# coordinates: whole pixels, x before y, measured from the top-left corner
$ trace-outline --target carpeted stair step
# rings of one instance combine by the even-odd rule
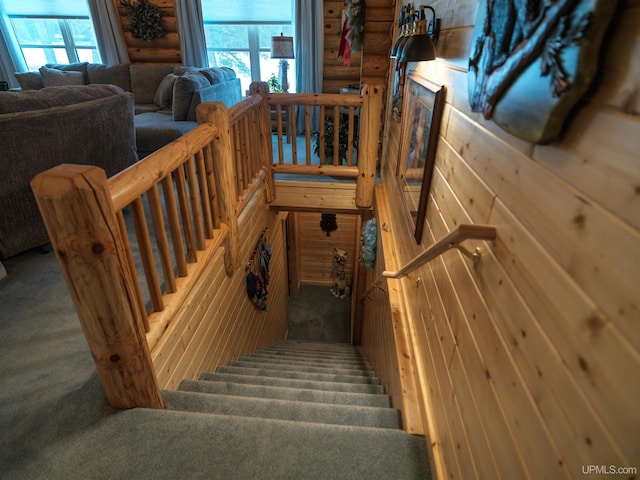
[[[283,355],[288,354],[302,356],[312,356],[329,357],[337,359],[352,360],[362,359],[367,358],[360,351],[354,350],[350,352],[346,351],[326,350],[305,349],[273,347],[267,347],[256,351],[262,353],[270,352],[271,353]]]
[[[295,371],[307,373],[320,373],[338,375],[376,377],[375,373],[370,370],[363,370],[343,368],[337,368],[301,365],[297,363],[272,363],[268,361],[252,361],[240,359],[240,360],[229,362],[229,366],[252,368],[259,368],[276,369],[282,371]]]
[[[360,426],[397,429],[401,428],[399,412],[395,409],[344,405],[329,405],[318,403],[231,396],[203,393],[179,391],[163,391],[164,404],[166,409],[248,417],[255,417],[303,422]]]
[[[380,382],[377,377],[368,377],[351,375],[333,374],[311,373],[285,371],[276,369],[260,368],[253,368],[226,366],[221,366],[216,369],[216,373],[221,373],[281,378],[290,379],[345,383],[360,384],[367,384],[378,385]]]
[[[292,343],[292,341],[284,341],[282,342],[276,343],[263,348],[262,350],[287,351],[291,351],[315,353],[332,353],[338,355],[348,355],[346,356],[362,355],[363,351],[359,347],[344,343],[340,344],[320,343],[315,342],[299,343]]]
[[[204,381],[208,380],[225,382],[229,382],[258,385],[264,385],[277,387],[298,388],[320,390],[326,390],[338,392],[367,393],[372,394],[384,394],[384,388],[380,385],[331,382],[285,378],[225,373],[213,373],[205,372],[200,375],[199,379]]]
[[[346,358],[319,354],[304,354],[289,352],[257,351],[255,355],[269,355],[277,358],[301,361],[327,363],[361,366],[370,366],[367,360],[361,357]]]
[[[314,341],[304,340],[286,339],[274,343],[265,348],[293,348],[325,351],[330,350],[349,353],[354,351],[358,352],[362,352],[361,347],[353,345],[349,343],[339,342],[332,342]]]
[[[344,360],[328,358],[300,356],[286,355],[280,355],[268,353],[254,353],[243,356],[243,358],[261,359],[282,362],[289,362],[309,364],[335,366],[340,367],[373,369],[367,360]]]
[[[262,398],[267,398],[292,401],[376,407],[387,408],[391,406],[391,401],[389,395],[378,394],[342,392],[297,388],[275,387],[264,385],[256,385],[226,382],[183,380],[177,388],[181,391],[188,391],[236,396],[242,396]]]
[[[73,449],[65,441],[39,456],[24,469],[22,478],[56,480],[63,478],[50,475],[52,465],[65,465],[65,472],[73,472],[73,478],[100,480],[125,479],[147,480],[204,479],[218,478],[228,480],[289,479],[319,480],[323,479],[424,480],[430,478],[424,438],[407,434],[400,430],[318,424],[221,415],[136,408],[119,412],[100,420],[100,428],[86,429],[74,437]],[[96,455],[96,445],[103,446],[108,455]]]

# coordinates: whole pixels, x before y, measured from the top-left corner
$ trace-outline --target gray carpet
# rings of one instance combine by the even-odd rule
[[[329,286],[302,285],[297,296],[289,297],[289,331],[288,338],[292,339],[318,341],[350,343],[351,330],[351,297],[341,300],[331,295]]]
[[[401,420],[362,359],[345,366],[337,351],[319,363],[316,353],[307,352],[305,359],[275,351],[255,353],[205,376],[218,375],[217,379],[183,383],[181,392],[165,392],[167,403],[180,411],[115,410],[107,406],[92,359],[53,254],[29,252],[4,261],[8,275],[0,284],[0,477],[7,480],[106,479],[174,479],[227,478],[231,479],[334,478],[427,478],[424,438],[407,435],[397,428]]]

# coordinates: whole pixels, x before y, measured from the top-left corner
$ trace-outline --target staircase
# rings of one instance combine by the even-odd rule
[[[109,411],[94,424],[73,435],[58,439],[51,449],[32,455],[22,470],[2,473],[2,477],[11,480],[67,480],[71,478],[94,480],[209,480],[213,479],[234,480],[394,479],[430,479],[425,438],[406,434],[402,429],[399,412],[390,407],[390,400],[360,349],[347,344],[306,342],[287,340],[263,349],[217,369],[215,373],[204,373],[198,381],[183,380],[177,391],[162,391],[166,410],[138,408],[121,411]]]
[[[263,349],[217,369],[215,373],[203,373],[198,381],[183,380],[177,391],[162,391],[166,408],[177,415],[190,414],[211,425],[212,433],[228,429],[228,437],[219,448],[212,446],[210,454],[220,456],[220,469],[214,478],[371,479],[429,479],[425,439],[402,432],[400,413],[391,407],[390,400],[361,350],[348,344],[308,342],[287,340]]]

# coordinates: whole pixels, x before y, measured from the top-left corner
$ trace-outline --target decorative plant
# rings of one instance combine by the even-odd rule
[[[278,79],[275,75],[276,74],[272,74],[272,75],[267,82],[269,89],[270,92],[278,93],[282,93],[282,88],[280,83]]]
[[[326,116],[324,123],[324,146],[325,164],[333,164],[334,148],[334,129],[333,120]],[[340,164],[346,164],[348,153],[348,125],[344,122],[340,124],[339,131],[339,155]],[[311,133],[314,138],[314,154],[320,158],[320,131],[315,131]],[[357,138],[354,135],[353,142],[353,146],[354,150],[357,150],[358,146]]]
[[[134,38],[150,41],[156,38],[164,36],[164,32],[161,26],[161,19],[158,6],[149,2],[149,0],[138,0],[135,4],[128,0],[121,0],[120,5],[128,10],[129,20],[125,30],[130,31]]]

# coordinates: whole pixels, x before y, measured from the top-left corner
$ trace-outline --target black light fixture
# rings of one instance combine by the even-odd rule
[[[435,10],[429,6],[421,5],[419,17],[414,23],[414,33],[408,37],[401,50],[396,53],[396,58],[399,63],[434,60],[436,58],[435,47],[440,27],[440,19],[436,18]],[[427,24],[425,13],[425,9],[429,9],[432,15],[432,20]]]
[[[401,49],[407,41],[411,22],[409,14],[410,10],[410,6],[403,6],[401,12],[398,23],[399,31],[399,36],[392,48],[390,53],[390,57],[395,58],[397,54]]]

